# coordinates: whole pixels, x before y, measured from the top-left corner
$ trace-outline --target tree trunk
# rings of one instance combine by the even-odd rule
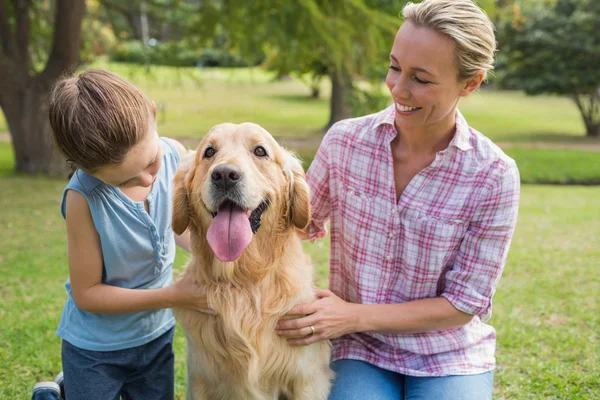
[[[57,151],[53,143],[47,113],[48,109],[47,104],[49,95],[47,85],[31,82],[27,86],[18,88],[9,94],[13,101],[3,106],[11,136],[15,159],[15,172],[33,175],[40,174],[56,177],[64,177],[68,172],[67,164]]]
[[[339,121],[350,117],[351,113],[350,109],[346,103],[346,98],[350,93],[351,88],[350,81],[350,77],[346,75],[343,71],[334,67],[331,70],[329,74],[331,81],[330,119],[326,126],[324,127],[323,131],[327,131],[332,125]]]
[[[36,76],[31,76],[28,66],[29,42],[28,43],[29,27],[27,4],[25,1],[20,23],[18,18],[15,31],[19,36],[13,34],[8,23],[9,19],[3,0],[0,0],[0,37],[3,46],[0,55],[0,105],[6,117],[15,154],[15,168],[17,173],[34,174],[45,174],[51,176],[65,176],[67,171],[66,165],[54,147],[47,113],[49,92],[52,85],[62,74],[72,73],[78,65],[81,42],[81,23],[85,6],[84,0],[59,0],[55,2],[54,30],[52,47],[45,69]]]
[[[318,85],[316,85],[311,87],[311,98],[314,99],[318,99],[320,96],[320,86]]]
[[[573,101],[575,102],[583,118],[586,129],[586,137],[600,137],[600,88],[593,93],[581,94],[576,94],[572,96]]]
[[[589,137],[600,138],[600,123],[596,123],[586,127],[587,129],[587,131],[586,136]]]

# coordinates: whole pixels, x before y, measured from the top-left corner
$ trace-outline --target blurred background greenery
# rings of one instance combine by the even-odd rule
[[[66,165],[52,147],[46,112],[49,87],[62,74],[94,67],[107,68],[134,82],[157,103],[159,133],[179,140],[192,149],[208,129],[217,123],[253,121],[265,127],[284,145],[300,154],[308,168],[326,129],[339,119],[376,112],[391,103],[384,84],[389,50],[398,27],[403,0],[256,0],[0,0],[0,181],[0,295],[0,341],[0,399],[28,398],[35,381],[51,379],[60,369],[60,340],[54,335],[65,298],[64,281],[68,274],[64,225],[58,211],[58,202],[65,182]],[[472,127],[487,135],[518,163],[523,185],[520,218],[506,268],[494,301],[494,316],[491,322],[499,331],[495,399],[600,399],[598,334],[600,323],[598,303],[600,252],[600,96],[600,0],[481,0],[477,3],[484,8],[497,27],[498,52],[496,69],[483,87],[458,105]],[[328,239],[305,247],[317,268],[316,281],[322,288],[328,284]],[[176,397],[183,398],[185,391],[185,338],[179,329],[175,341],[177,360]],[[175,269],[181,272],[187,256],[179,254]]]

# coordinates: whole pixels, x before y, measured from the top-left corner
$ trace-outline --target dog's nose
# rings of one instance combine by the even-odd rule
[[[229,189],[236,185],[240,181],[241,177],[241,170],[238,166],[231,164],[222,164],[215,167],[212,172],[211,175],[212,182],[218,187],[222,189]]]

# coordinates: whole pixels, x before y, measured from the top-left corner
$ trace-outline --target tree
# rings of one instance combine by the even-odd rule
[[[600,0],[558,0],[553,2],[538,2],[528,9],[521,9],[518,2],[511,7],[507,18],[503,19],[500,25],[500,46],[498,76],[501,87],[523,89],[527,94],[534,95],[545,93],[569,96],[576,104],[584,120],[587,136],[592,137],[600,137]]]
[[[31,38],[38,34],[45,15],[51,15],[50,1],[43,4],[36,4],[27,0],[17,0],[10,2],[0,0],[0,41],[1,45],[0,70],[0,106],[4,112],[10,132],[16,161],[16,171],[20,173],[35,174],[63,175],[65,171],[65,164],[53,146],[47,114],[47,103],[51,86],[63,73],[72,73],[78,65],[81,45],[81,26],[84,10],[84,0],[54,0],[54,29],[51,48],[45,64],[39,57],[40,51],[32,42]],[[42,65],[41,71],[36,71],[37,65]]]
[[[369,2],[362,0],[333,0],[283,1],[265,0],[248,2],[244,0],[225,0],[216,5],[223,19],[222,26],[227,32],[233,47],[238,48],[243,54],[250,55],[262,51],[275,60],[274,66],[282,76],[291,73],[308,74],[317,79],[322,74],[328,75],[332,85],[330,108],[330,119],[325,129],[339,120],[351,116],[346,100],[352,89],[353,76],[364,74],[375,67],[386,63],[395,32],[402,21],[397,17],[400,7],[392,14],[369,7]],[[401,3],[390,1],[386,3]]]

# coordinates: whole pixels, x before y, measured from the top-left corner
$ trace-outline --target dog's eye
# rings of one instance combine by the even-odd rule
[[[203,156],[205,158],[210,158],[214,156],[216,152],[216,151],[213,147],[209,147],[205,149]]]
[[[261,146],[257,146],[254,150],[254,154],[258,157],[267,157],[268,155],[265,149]]]

